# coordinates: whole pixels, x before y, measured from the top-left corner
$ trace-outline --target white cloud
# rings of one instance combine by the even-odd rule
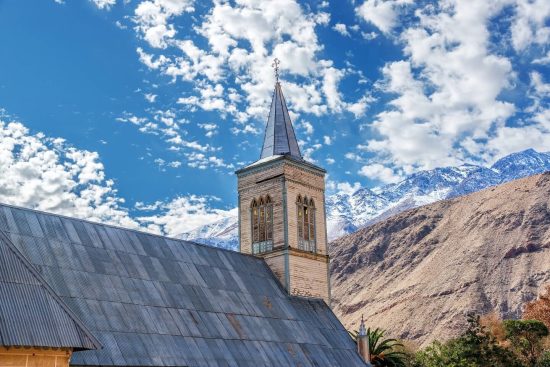
[[[323,135],[323,141],[325,145],[330,145],[332,144],[332,140],[330,136],[325,135],[324,137]]]
[[[457,0],[448,2],[436,9],[430,7],[426,10],[416,12],[420,22],[404,31],[401,36],[408,59],[389,63],[382,69],[386,80],[381,86],[384,91],[396,96],[389,104],[389,108],[376,116],[376,121],[370,126],[383,138],[368,141],[367,148],[372,152],[410,173],[417,169],[429,169],[437,166],[457,164],[480,152],[494,133],[515,111],[515,105],[500,99],[501,92],[510,86],[514,76],[511,63],[506,57],[492,53],[489,44],[488,21],[504,8],[488,2],[474,2]]]
[[[378,33],[374,32],[361,32],[361,35],[365,40],[370,41],[376,39],[378,35]]]
[[[116,4],[116,0],[89,0],[93,2],[96,7],[102,10],[110,10],[110,8]]]
[[[525,109],[529,114],[525,121],[517,126],[509,126],[503,125],[498,128],[492,138],[488,141],[486,150],[492,153],[490,158],[494,159],[515,152],[531,148],[541,151],[547,151],[550,144],[550,83],[546,83],[540,73],[536,72],[531,72],[530,77],[531,80],[529,94],[532,104]]]
[[[232,127],[231,130],[232,134],[236,135],[241,134],[251,134],[258,135],[262,133],[262,131],[258,128],[250,124],[244,124],[242,128],[236,127]]]
[[[227,217],[236,216],[237,209],[226,210],[220,209],[214,209],[210,206],[219,199],[214,197],[206,196],[189,195],[178,197],[166,203],[158,202],[155,205],[148,207],[142,203],[135,208],[142,210],[161,210],[163,214],[154,214],[146,216],[141,216],[137,218],[142,225],[154,232],[161,232],[174,237],[182,233],[190,231],[202,225],[220,220]]]
[[[334,182],[333,188],[336,192],[340,194],[351,195],[361,188],[363,188],[362,187],[359,182],[353,182],[355,183],[351,184],[348,182]]]
[[[550,17],[550,2],[546,0],[516,0],[515,8],[516,12],[513,21],[511,30],[512,34],[512,43],[514,47],[518,52],[523,50],[531,44],[546,45],[550,40],[550,26],[547,25],[547,22]]]
[[[139,117],[126,112],[115,120],[123,123],[127,122],[137,126],[139,130],[143,133],[161,136],[169,146],[168,150],[179,153],[183,156],[185,163],[189,167],[201,169],[214,168],[219,168],[234,169],[233,165],[212,154],[220,149],[207,143],[202,143],[197,140],[193,140],[188,137],[189,133],[182,127],[190,122],[186,119],[178,118],[178,115],[173,109],[152,111],[151,118],[143,117]],[[217,134],[217,125],[210,123],[196,125],[206,131],[205,136],[211,137]],[[182,162],[176,161],[179,163],[169,163],[163,162],[160,166],[173,166],[175,164],[179,167]],[[209,95],[210,91],[205,94]]]
[[[360,168],[359,174],[368,178],[372,180],[377,180],[385,184],[398,182],[402,178],[396,174],[392,169],[381,164],[376,163],[376,164],[365,165]]]
[[[199,124],[197,125],[206,131],[205,136],[210,138],[218,133],[217,128],[218,130],[218,126],[216,124],[210,123],[206,123],[202,124]]]
[[[318,162],[313,158],[313,154],[317,151],[322,147],[322,145],[318,143],[312,144],[307,143],[304,141],[300,140],[298,141],[300,148],[301,152],[304,159],[310,162],[314,163]]]
[[[356,9],[357,14],[366,21],[371,23],[374,25],[384,33],[389,33],[393,28],[396,25],[399,13],[399,8],[414,2],[411,0],[367,0]]]
[[[343,36],[349,37],[351,36],[345,24],[341,23],[337,23],[333,26],[333,30],[334,30],[339,33]]]
[[[234,216],[236,209],[226,210],[213,208],[219,201],[216,197],[191,195],[178,197],[167,202],[157,201],[150,204],[139,202],[135,203],[135,209],[140,211],[139,216],[132,217],[124,206],[125,202],[124,198],[120,197],[114,185],[114,181],[106,177],[104,167],[97,152],[92,152],[75,148],[60,138],[50,138],[41,133],[33,134],[20,122],[0,120],[0,202],[74,217],[167,235],[174,236],[204,224],[229,216]],[[159,158],[154,161],[161,166],[176,168],[182,164],[178,161],[167,162]],[[206,157],[207,160],[217,160]]]
[[[281,0],[276,2],[260,1],[239,1],[235,3],[216,1],[210,10],[193,30],[207,40],[207,46],[190,38],[179,39],[173,21],[178,16],[182,16],[190,7],[181,6],[170,10],[158,0],[154,1],[147,0],[140,3],[134,13],[138,32],[155,49],[148,53],[141,48],[137,50],[141,61],[149,68],[170,76],[176,80],[180,78],[195,83],[195,94],[181,97],[179,102],[190,107],[234,115],[237,124],[244,124],[251,118],[265,118],[269,104],[274,82],[271,60],[276,57],[282,60],[280,73],[288,79],[301,78],[301,82],[285,81],[283,86],[291,108],[296,112],[305,112],[318,115],[346,110],[348,105],[342,98],[338,84],[345,75],[343,71],[335,67],[331,60],[320,59],[320,52],[323,48],[317,37],[315,26],[327,24],[329,14],[307,12],[294,0]],[[222,88],[221,93],[207,98],[202,92]],[[233,81],[239,88],[226,88]]]
[[[534,59],[532,63],[535,64],[546,65],[550,64],[550,51],[548,51],[545,55],[538,58]]]
[[[125,201],[118,194],[113,181],[106,178],[103,165],[100,161],[97,153],[74,148],[59,138],[54,139],[46,137],[40,133],[32,135],[21,122],[0,120],[0,202],[81,218],[136,228],[138,224],[128,216],[127,212],[121,205]]]
[[[308,135],[312,135],[314,132],[314,128],[312,124],[309,121],[303,120],[299,125],[305,132]]]
[[[234,169],[234,165],[226,163],[223,159],[213,155],[209,156],[203,153],[197,152],[189,152],[184,154],[187,159],[187,165],[190,167],[199,169],[204,170],[208,168],[217,168]]]
[[[167,42],[177,34],[174,25],[167,23],[171,18],[180,15],[185,12],[190,12],[194,11],[193,4],[193,0],[150,0],[139,3],[135,11],[135,16],[134,20],[137,25],[137,28],[140,32],[145,40],[152,46],[158,48],[166,48],[168,44]],[[97,2],[113,2],[116,0],[93,0]]]
[[[326,158],[325,161],[327,164],[331,165],[335,163],[335,160],[332,158]]]
[[[148,102],[153,103],[156,101],[157,95],[151,93],[148,93],[144,94],[144,97]]]

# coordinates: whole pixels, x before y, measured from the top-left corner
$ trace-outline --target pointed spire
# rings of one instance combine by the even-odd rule
[[[302,159],[300,151],[292,124],[278,78],[278,67],[279,63],[277,59],[274,65],[276,72],[277,81],[275,84],[275,88],[268,118],[262,150],[260,159],[276,155],[289,155],[297,158]]]
[[[361,320],[361,321],[359,329],[359,336],[366,336],[367,334],[367,333],[364,321],[363,314]]]

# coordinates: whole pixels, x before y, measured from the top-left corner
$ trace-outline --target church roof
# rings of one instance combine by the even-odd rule
[[[264,140],[260,159],[276,155],[290,155],[297,158],[302,159],[302,158],[295,134],[282,91],[280,83],[277,81],[275,85],[271,106],[267,122]]]
[[[77,350],[96,349],[101,347],[100,343],[95,339],[84,325],[55,293],[27,260],[4,234],[0,232],[0,346],[7,347],[28,347],[71,348]]]
[[[21,272],[6,243],[11,243],[31,267],[55,294],[100,342],[104,349],[75,352],[71,360],[72,365],[93,366],[366,366],[356,352],[356,347],[345,329],[326,304],[321,300],[292,297],[286,293],[263,259],[249,255],[135,231],[0,204],[0,236],[5,236],[12,242],[1,241],[1,261],[8,261],[10,266],[3,264],[0,268],[5,283]],[[0,308],[11,307],[16,302],[25,303],[25,294],[12,294],[10,303],[0,302]],[[26,292],[33,297],[43,294],[51,305],[53,301],[37,286],[26,285]],[[14,307],[10,312],[14,318],[27,311]],[[28,275],[23,283],[41,283]],[[18,326],[23,331],[32,329],[32,323]],[[2,339],[8,329],[1,324],[0,333]],[[55,329],[61,338],[64,330]]]

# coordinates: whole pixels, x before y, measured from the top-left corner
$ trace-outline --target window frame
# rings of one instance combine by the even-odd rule
[[[305,251],[316,253],[316,215],[315,204],[313,198],[303,197],[299,194],[296,200],[296,212],[298,245],[298,249]]]
[[[273,247],[273,203],[270,196],[266,194],[265,199],[262,195],[258,199],[254,198],[251,203],[250,213],[251,223],[251,252],[254,254],[259,254],[272,251]]]

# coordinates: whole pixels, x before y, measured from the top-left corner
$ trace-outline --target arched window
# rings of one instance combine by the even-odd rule
[[[298,248],[305,251],[316,252],[315,219],[315,206],[312,198],[309,199],[305,196],[298,195],[296,203],[297,207],[298,235]]]
[[[260,197],[259,200],[254,199],[251,204],[251,214],[252,246],[252,252],[255,254],[271,251],[273,247],[273,206],[270,196]]]

